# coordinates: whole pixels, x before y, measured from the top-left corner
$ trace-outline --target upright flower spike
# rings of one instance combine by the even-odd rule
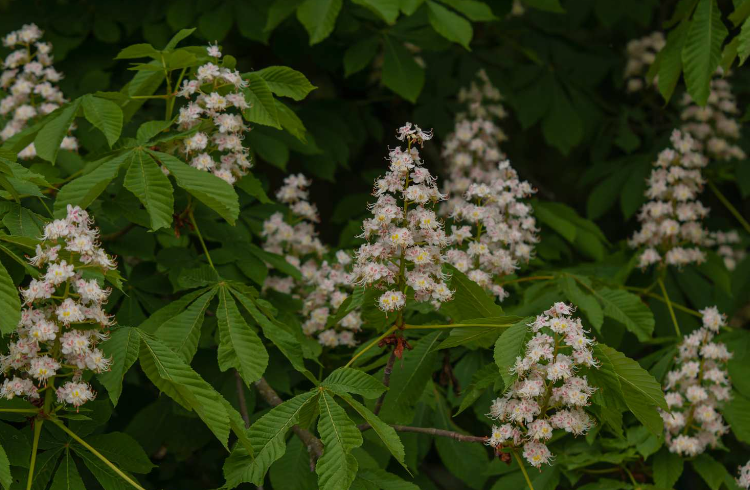
[[[56,389],[57,401],[78,407],[95,398],[95,393],[89,384],[82,379],[86,370],[101,373],[109,370],[111,362],[97,346],[108,337],[106,329],[113,323],[103,309],[110,292],[89,274],[93,269],[103,273],[116,268],[116,264],[98,244],[98,229],[91,227],[92,221],[85,210],[68,205],[66,218],[46,224],[42,241],[36,248],[36,255],[28,260],[37,268],[46,267],[46,273],[39,279],[32,279],[29,285],[20,291],[26,305],[17,329],[9,346],[9,354],[0,357],[0,369],[5,377],[0,392],[0,397],[8,399],[20,396],[33,400],[39,398],[39,391],[47,386],[54,390],[56,377],[71,378]]]
[[[488,416],[497,421],[499,425],[493,425],[491,435],[487,443],[498,451],[504,447],[523,448],[523,455],[532,466],[539,468],[543,464],[550,464],[554,456],[546,445],[557,428],[576,435],[585,434],[596,422],[584,410],[596,388],[589,385],[586,376],[577,375],[578,368],[587,367],[598,368],[599,362],[593,357],[592,346],[595,342],[588,337],[580,319],[573,316],[574,306],[559,302],[537,317],[529,326],[534,335],[526,344],[524,357],[518,357],[512,370],[518,377],[503,396],[492,403]]]
[[[0,101],[0,123],[5,124],[0,133],[0,141],[5,141],[35,122],[39,118],[52,112],[67,101],[56,84],[64,77],[53,68],[52,44],[40,40],[44,33],[34,24],[26,24],[19,30],[11,32],[3,38],[3,45],[8,48],[15,49],[3,62],[3,71],[0,77],[0,90],[6,94]],[[75,137],[67,136],[62,139],[60,148],[74,151],[78,149],[78,143]],[[19,159],[33,159],[36,155],[36,147],[31,143],[18,154]],[[74,130],[76,126],[70,126],[69,133]]]
[[[737,485],[745,489],[750,489],[750,461],[744,465],[738,468],[738,478],[736,478]]]
[[[285,256],[287,262],[299,268],[303,276],[301,280],[273,275],[267,277],[263,287],[292,295],[303,301],[303,332],[308,336],[317,335],[318,342],[327,347],[345,346],[352,347],[356,345],[354,333],[361,329],[362,321],[358,310],[350,312],[335,325],[328,325],[328,320],[351,294],[352,287],[348,279],[351,257],[344,251],[339,250],[331,261],[324,259],[328,251],[318,238],[314,223],[320,222],[316,206],[309,202],[308,188],[312,182],[301,174],[285,177],[284,184],[276,193],[277,199],[289,207],[290,215],[286,219],[282,213],[275,213],[263,223],[264,250]]]
[[[702,263],[705,259],[705,253],[700,249],[710,244],[709,234],[702,224],[709,211],[697,198],[703,188],[705,181],[700,170],[708,164],[706,157],[696,151],[694,139],[688,134],[675,130],[670,137],[674,148],[665,149],[660,153],[649,178],[646,195],[650,200],[641,207],[638,217],[642,228],[628,241],[631,247],[641,249],[639,260],[640,267],[646,268],[654,264],[681,266],[692,263]]]
[[[507,296],[506,291],[493,281],[514,272],[522,262],[528,262],[533,254],[534,244],[538,241],[536,223],[531,206],[522,201],[536,192],[528,182],[519,180],[517,173],[506,159],[498,165],[495,178],[490,184],[472,183],[465,194],[465,200],[456,203],[451,216],[454,220],[450,237],[451,247],[446,253],[446,260],[475,282],[502,300]]]
[[[726,318],[715,306],[701,310],[703,326],[685,337],[680,346],[674,369],[667,374],[666,392],[665,397],[671,412],[661,412],[666,428],[666,442],[670,451],[686,457],[695,456],[718,444],[722,435],[729,431],[720,413],[723,403],[731,398],[731,385],[726,368],[726,363],[732,356],[723,343],[714,342],[713,338],[726,323]]]
[[[354,283],[368,287],[373,286],[384,291],[378,301],[378,305],[384,312],[393,312],[401,310],[412,296],[417,302],[432,301],[436,306],[451,299],[453,294],[446,284],[442,268],[444,260],[443,252],[448,244],[448,239],[434,209],[435,205],[446,197],[438,191],[435,179],[424,166],[417,148],[432,138],[432,133],[421,130],[418,126],[407,123],[397,131],[397,139],[407,142],[407,149],[397,147],[389,152],[389,171],[382,177],[376,180],[373,194],[378,200],[369,207],[373,217],[364,220],[362,237],[368,242],[360,246],[356,254],[356,264],[352,275]]]
[[[710,234],[711,241],[717,246],[716,252],[723,260],[726,267],[729,271],[734,271],[736,267],[746,256],[746,252],[742,245],[742,241],[739,234],[735,229],[728,232],[717,231]]]
[[[458,95],[459,102],[465,105],[466,110],[457,114],[453,132],[444,141],[442,155],[448,167],[449,176],[445,183],[445,191],[451,197],[445,210],[449,215],[455,206],[461,205],[462,197],[473,183],[488,184],[501,177],[502,172],[498,172],[497,165],[505,157],[499,145],[508,138],[497,122],[508,115],[500,103],[502,98],[499,92],[492,84],[484,71],[480,70],[477,76],[482,85],[472,82],[469,88],[462,88]]]
[[[666,41],[662,32],[656,31],[649,35],[638,39],[631,40],[627,45],[626,49],[627,61],[623,76],[626,81],[626,90],[630,93],[640,91],[646,84],[645,76],[650,66],[655,60],[657,55],[666,44]],[[654,86],[658,82],[658,78],[654,78]]]
[[[208,171],[232,185],[251,168],[249,151],[242,143],[245,134],[249,129],[243,122],[242,111],[251,107],[242,90],[248,85],[238,71],[219,66],[219,59],[222,55],[217,45],[208,45],[207,54],[214,60],[197,68],[192,78],[184,80],[176,95],[188,99],[188,104],[179,109],[178,122],[180,131],[198,127],[198,131],[183,140],[180,150],[189,164],[200,170]]]

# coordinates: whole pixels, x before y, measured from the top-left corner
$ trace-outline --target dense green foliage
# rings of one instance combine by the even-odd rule
[[[526,489],[737,489],[737,468],[750,460],[750,313],[750,260],[743,252],[750,240],[750,162],[741,150],[727,158],[709,155],[696,198],[711,210],[702,224],[713,233],[739,230],[730,255],[709,246],[701,263],[640,267],[640,251],[627,244],[637,231],[653,165],[676,129],[684,128],[691,101],[710,108],[719,82],[727,80],[737,101],[740,136],[730,143],[750,152],[747,58],[750,54],[750,0],[495,0],[191,0],[163,2],[102,0],[0,1],[0,36],[35,22],[51,44],[65,102],[48,114],[40,113],[0,146],[0,354],[8,354],[27,298],[18,295],[46,271],[29,261],[51,221],[65,218],[71,205],[87,210],[100,230],[101,248],[117,260],[117,268],[93,270],[82,254],[68,259],[88,279],[113,288],[104,310],[113,317],[109,338],[99,343],[110,369],[79,368],[98,396],[79,407],[53,400],[54,378],[39,400],[0,399],[0,485],[6,489],[206,489]],[[401,143],[392,136],[408,120],[435,132],[419,151],[441,190],[452,171],[443,146],[468,109],[459,95],[482,70],[502,95],[502,151],[536,192],[529,202],[539,232],[531,258],[510,274],[492,276],[509,294],[501,302],[451,264],[442,265],[453,297],[438,307],[416,300],[405,279],[403,252],[398,286],[406,293],[406,308],[386,314],[378,308],[379,290],[355,285],[322,323],[332,329],[353,311],[364,321],[353,345],[328,346],[304,330],[314,290],[279,292],[270,280],[305,282],[307,254],[271,247],[267,223],[275,214],[295,225],[302,220],[277,193],[288,176],[301,173],[314,180],[308,188],[321,220],[314,225],[331,265],[338,251],[354,257],[373,196],[371,183],[387,171],[388,150]],[[523,462],[516,449],[486,446],[493,424],[489,407],[522,376],[511,370],[531,337],[527,325],[557,302],[571,303],[596,345],[591,348],[599,365],[583,369],[595,391],[585,411],[597,422],[584,437],[557,431],[549,442],[556,459],[539,470]],[[688,457],[669,450],[661,414],[669,408],[663,392],[683,338],[701,327],[701,311],[714,305],[729,318],[716,337],[734,354],[726,365],[733,393],[719,411],[730,428],[715,446]],[[208,79],[224,98],[237,95],[250,105],[240,109],[242,146],[253,166],[228,176],[199,170],[182,148],[200,131],[219,133],[210,116],[191,126],[180,119],[187,100],[174,94],[209,61],[243,79],[235,85]],[[666,42],[636,74],[628,69],[628,43],[662,30]],[[65,286],[50,301],[79,297]],[[78,140],[75,152],[64,148],[71,134]],[[459,219],[443,215],[446,233]],[[13,116],[0,110],[0,131]],[[0,99],[13,92],[0,81]],[[218,44],[220,60],[205,49]],[[23,154],[34,143],[33,159]]]

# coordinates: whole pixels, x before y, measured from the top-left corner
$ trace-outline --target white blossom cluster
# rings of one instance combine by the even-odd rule
[[[665,388],[665,396],[670,412],[661,412],[665,425],[667,446],[671,452],[684,456],[695,456],[703,452],[709,446],[714,447],[728,430],[719,411],[722,403],[731,398],[731,385],[726,368],[726,363],[732,356],[723,343],[714,342],[713,338],[726,323],[726,318],[715,306],[701,310],[703,326],[685,337],[680,346],[674,369],[667,374],[667,382]]]
[[[739,234],[735,229],[727,232],[718,231],[710,233],[710,237],[711,243],[717,247],[715,252],[722,258],[726,268],[730,271],[735,270],[737,264],[743,260],[746,256],[746,252],[742,245],[742,241]]]
[[[492,280],[515,272],[521,262],[528,262],[533,254],[534,244],[538,241],[536,223],[531,206],[522,201],[536,192],[528,182],[519,180],[517,173],[506,159],[498,165],[495,179],[489,183],[472,183],[464,195],[464,199],[455,205],[451,217],[455,220],[449,238],[453,246],[446,252],[446,260],[478,284],[502,300],[507,296],[507,292]]]
[[[4,46],[15,50],[8,55],[3,63],[3,71],[0,77],[0,95],[4,95],[0,100],[0,124],[5,125],[0,132],[0,141],[5,141],[20,132],[37,119],[52,112],[67,102],[60,90],[56,85],[63,77],[53,66],[52,44],[39,41],[44,33],[34,24],[27,24],[20,29],[7,34],[3,39]],[[75,137],[67,136],[62,139],[60,147],[66,150],[78,150],[78,143]],[[17,155],[21,159],[33,159],[36,155],[36,148],[32,142]],[[69,131],[76,129],[72,125]]]
[[[218,66],[219,60],[222,54],[217,46],[211,45],[207,48],[208,54],[215,59],[197,68],[192,79],[185,80],[177,95],[189,99],[188,104],[180,108],[178,120],[180,131],[198,127],[198,131],[184,139],[181,149],[190,165],[200,170],[208,171],[232,185],[251,167],[248,149],[243,146],[242,142],[248,127],[244,124],[241,112],[250,107],[243,90],[249,83],[242,79],[238,71]]]
[[[573,317],[574,307],[559,301],[528,325],[535,335],[526,344],[524,357],[518,357],[512,371],[517,375],[517,379],[501,398],[497,398],[492,404],[488,416],[497,421],[501,425],[493,425],[492,432],[487,444],[499,450],[500,446],[523,447],[523,455],[530,464],[535,467],[550,463],[554,456],[545,444],[553,435],[555,428],[577,435],[585,434],[596,422],[584,410],[596,388],[589,385],[586,376],[576,374],[580,367],[599,367],[598,361],[593,357],[592,346],[595,342],[588,337],[580,318]]]
[[[746,153],[735,143],[740,137],[740,125],[737,119],[739,112],[735,98],[732,93],[730,83],[725,78],[718,78],[723,74],[720,68],[715,78],[710,81],[710,92],[707,103],[704,107],[695,104],[688,93],[683,94],[681,119],[683,120],[682,131],[691,134],[696,141],[695,149],[703,153],[711,160],[718,160],[745,159]]]
[[[623,76],[626,81],[626,90],[630,93],[640,91],[646,84],[645,76],[650,66],[655,61],[657,53],[665,46],[666,41],[662,32],[656,31],[647,36],[637,39],[631,40],[626,46],[627,62]],[[655,86],[657,81],[655,77],[654,84]]]
[[[301,174],[286,176],[283,186],[276,193],[277,199],[288,206],[291,214],[286,220],[282,213],[276,213],[263,223],[264,249],[284,256],[289,263],[300,269],[303,279],[299,281],[289,276],[269,275],[265,280],[264,289],[271,289],[303,299],[303,332],[309,336],[317,335],[318,342],[327,347],[346,346],[352,347],[357,344],[353,334],[361,329],[362,321],[358,310],[350,312],[335,325],[329,326],[327,322],[352,292],[347,269],[351,263],[351,258],[345,251],[337,251],[334,261],[323,260],[328,249],[319,241],[314,224],[319,218],[316,206],[310,203],[308,189],[312,182]]]
[[[453,132],[444,141],[442,155],[448,166],[449,176],[445,184],[445,191],[451,198],[448,202],[446,212],[451,213],[454,207],[461,204],[462,197],[473,183],[489,184],[500,176],[497,171],[497,164],[505,157],[500,148],[500,143],[507,140],[507,136],[497,124],[498,120],[504,118],[507,114],[500,102],[501,96],[498,90],[492,85],[484,71],[480,70],[477,74],[482,86],[474,82],[468,88],[462,88],[458,95],[458,101],[466,106],[466,111],[457,114]]]
[[[744,465],[738,468],[738,472],[739,476],[736,479],[737,485],[745,489],[750,489],[750,461]]]
[[[32,279],[27,288],[20,290],[25,304],[18,327],[9,346],[9,354],[0,357],[0,369],[5,376],[0,392],[0,397],[10,399],[20,396],[35,400],[43,390],[55,390],[54,380],[70,378],[57,387],[56,394],[59,403],[65,403],[78,407],[96,396],[90,385],[83,380],[85,370],[101,373],[109,370],[111,362],[97,346],[108,335],[104,329],[112,324],[111,318],[102,309],[111,290],[103,288],[95,278],[85,278],[88,271],[106,272],[115,268],[116,264],[100,247],[97,241],[98,229],[91,227],[92,221],[86,211],[68,205],[67,218],[55,220],[46,225],[41,244],[37,246],[35,256],[29,259],[33,266],[47,269],[38,279]]]
[[[378,200],[369,207],[373,217],[364,220],[362,237],[367,241],[357,250],[352,279],[357,285],[372,286],[385,291],[379,298],[378,305],[385,312],[399,311],[405,306],[409,288],[413,293],[413,299],[419,302],[430,301],[437,307],[443,302],[452,299],[453,293],[448,287],[442,269],[444,260],[443,251],[450,242],[434,210],[436,204],[445,199],[436,186],[435,179],[424,166],[417,147],[433,137],[431,133],[421,130],[418,126],[407,123],[397,132],[397,138],[408,143],[406,150],[398,147],[389,151],[389,171],[382,177],[376,180],[373,194]]]
[[[705,254],[700,247],[708,245],[709,233],[702,225],[701,220],[706,217],[709,211],[697,198],[705,182],[700,169],[707,164],[707,158],[695,150],[695,142],[691,135],[674,130],[671,136],[672,148],[665,149],[659,155],[649,178],[646,195],[650,200],[641,207],[638,216],[642,228],[629,240],[630,247],[643,249],[639,257],[639,266],[645,268],[655,264],[663,264],[681,266],[692,263],[702,263],[705,259]]]

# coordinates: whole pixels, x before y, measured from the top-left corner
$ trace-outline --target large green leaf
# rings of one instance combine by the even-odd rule
[[[303,100],[312,90],[316,89],[303,74],[295,70],[285,66],[270,66],[252,73],[260,76],[266,83],[271,92],[279,96],[289,97],[297,101]]]
[[[567,275],[559,277],[558,281],[563,292],[569,300],[581,310],[596,329],[600,332],[604,319],[604,313],[596,297],[583,290],[577,283],[575,278]]]
[[[355,479],[358,468],[357,459],[351,454],[351,450],[362,445],[363,441],[361,432],[347,414],[327,392],[323,391],[319,399],[320,418],[318,422],[318,429],[324,448],[324,455],[317,461],[316,472],[319,477],[319,489],[324,490],[334,490],[347,489]]]
[[[217,315],[220,337],[218,352],[219,367],[224,371],[231,368],[237,369],[247,384],[251,383],[261,378],[268,364],[268,354],[261,340],[245,321],[238,309],[234,300],[226,286],[221,286],[218,291],[219,303]]]
[[[169,227],[172,221],[172,216],[174,212],[174,202],[172,186],[168,178],[161,170],[156,162],[142,150],[138,149],[133,152],[133,158],[124,180],[124,186],[137,197],[149,213],[152,230]]]
[[[112,101],[90,95],[85,95],[82,100],[82,104],[85,118],[94,126],[100,130],[105,136],[110,147],[116,143],[120,136],[123,124],[123,113],[120,107]]]
[[[710,91],[710,81],[719,65],[721,58],[721,47],[728,32],[722,21],[720,11],[716,0],[699,0],[682,51],[682,61],[684,68],[684,74],[688,92],[696,103],[702,106],[706,104]]]
[[[251,482],[258,486],[262,484],[266,473],[272,464],[284,455],[286,448],[285,438],[286,434],[291,427],[299,422],[300,412],[311,403],[317,403],[318,393],[314,391],[309,391],[290,399],[275,407],[251,425],[249,433],[254,455],[254,459],[250,457],[245,449],[237,446],[226,461],[224,467],[224,474],[228,488],[233,488],[243,482]]]
[[[140,360],[141,367],[150,380],[162,391],[188,410],[194,410],[223,445],[227,448],[230,429],[229,416],[225,407],[221,395],[208,383],[202,378],[177,354],[159,340],[141,331]]]
[[[379,468],[363,468],[358,473],[355,483],[362,483],[366,489],[375,488],[382,490],[419,490],[420,487],[394,474]]]
[[[85,209],[100,195],[117,175],[121,167],[130,162],[133,156],[133,151],[126,151],[117,155],[109,156],[98,161],[94,169],[78,178],[74,179],[61,188],[55,201],[54,208],[55,216],[64,216],[68,204],[81,207]]]
[[[178,354],[188,363],[192,360],[198,348],[198,342],[200,338],[201,328],[206,310],[210,302],[216,294],[216,289],[212,288],[193,302],[180,313],[163,323],[156,331],[156,337],[163,341],[169,348]]]
[[[104,490],[125,490],[131,488],[131,485],[126,482],[108,466],[104,464],[101,460],[77,444],[72,444],[71,447],[75,452],[83,461],[85,466],[94,476]],[[127,476],[133,478],[131,474]]]
[[[66,449],[65,453],[55,473],[54,478],[50,487],[50,490],[85,490],[85,485],[79,473],[75,462],[70,452],[70,449]]]
[[[21,306],[18,291],[12,279],[5,268],[0,262],[0,331],[3,334],[9,334],[15,330],[20,319],[20,314]]]
[[[727,473],[726,468],[720,463],[707,454],[699,454],[692,462],[692,465],[695,470],[703,479],[711,490],[717,490],[721,487]]]
[[[120,327],[113,330],[109,339],[100,345],[104,354],[112,360],[110,370],[98,375],[98,379],[106,388],[112,404],[116,406],[122,391],[122,385],[124,376],[134,363],[138,356],[140,345],[140,337],[136,329],[129,327]]]
[[[180,298],[169,303],[155,312],[138,326],[139,330],[145,331],[146,333],[153,334],[167,321],[183,312],[191,303],[210,289],[209,287],[190,292]]]
[[[679,478],[683,471],[683,459],[678,455],[669,451],[665,446],[654,457],[653,462],[654,482],[657,487],[664,488],[672,488]]]
[[[250,108],[243,110],[243,116],[247,121],[273,127],[277,129],[281,129],[278,112],[271,90],[267,82],[258,73],[253,72],[242,75],[248,82],[248,86],[243,90],[244,94],[250,105]]]
[[[178,185],[199,200],[215,211],[232,225],[239,215],[239,206],[238,197],[231,185],[210,173],[199,170],[190,166],[171,155],[149,150],[149,153],[165,166],[174,177]]]
[[[380,418],[367,408],[352,397],[347,395],[340,395],[371,427],[381,440],[385,446],[397,461],[406,469],[405,456],[405,452],[404,447],[395,429],[381,420]]]
[[[377,53],[379,46],[378,37],[372,36],[359,41],[351,46],[345,51],[343,59],[344,71],[344,76],[347,77],[360,71],[370,64]]]
[[[487,293],[483,288],[473,281],[468,278],[465,274],[451,265],[446,266],[451,276],[450,286],[455,292],[452,300],[444,303],[440,308],[455,322],[471,319],[493,317],[503,317],[503,311],[501,307],[495,303],[494,298]]]
[[[353,0],[353,2],[367,8],[373,12],[388,24],[394,24],[398,17],[400,4],[399,0]]]
[[[621,323],[640,340],[643,341],[650,339],[654,329],[655,322],[653,314],[648,306],[640,300],[638,296],[623,290],[616,290],[607,288],[603,288],[598,291],[597,297],[602,301],[604,308],[604,315]]]
[[[421,394],[432,373],[437,356],[436,347],[442,333],[438,331],[430,334],[420,339],[411,351],[406,351],[401,362],[396,365],[391,376],[389,389],[385,396],[380,416],[384,420],[394,423],[410,423],[414,414],[414,408],[418,400],[418,394]]]
[[[682,52],[690,27],[690,20],[685,20],[669,33],[667,39],[667,43],[658,56],[660,61],[658,72],[658,89],[665,101],[669,101],[674,91],[683,69]]]
[[[0,446],[0,485],[6,490],[10,490],[13,479],[11,473],[10,466],[10,462],[7,454],[2,446]]]
[[[736,438],[741,441],[750,444],[750,400],[737,392],[733,392],[732,398],[725,406],[722,413],[726,418]]]
[[[469,45],[473,36],[473,30],[470,22],[464,18],[439,4],[431,0],[427,0],[428,16],[430,23],[437,33],[453,42],[461,44],[465,49],[470,50]]]
[[[503,333],[497,340],[494,351],[494,360],[499,369],[505,385],[509,386],[515,376],[510,370],[515,364],[517,357],[523,356],[526,343],[529,332],[528,323],[533,319],[529,318],[524,318],[503,332]]]
[[[56,110],[53,114],[58,114],[54,118],[48,121],[35,137],[34,142],[37,156],[54,164],[57,158],[61,143],[68,132],[74,120],[81,103],[81,99],[75,99],[73,102]]]
[[[310,454],[302,441],[297,437],[292,437],[288,441],[284,455],[279,459],[278,463],[271,466],[269,473],[269,478],[274,488],[278,488],[286,490],[309,490],[317,487],[317,475],[310,471]]]
[[[421,92],[425,82],[425,74],[424,70],[415,60],[413,55],[396,39],[386,35],[384,38],[384,56],[382,78],[383,84],[394,92],[410,102],[415,103]]]
[[[377,379],[363,371],[346,367],[342,367],[333,371],[320,385],[323,386],[339,394],[354,393],[370,399],[375,399],[385,392],[387,388]]]
[[[89,436],[85,441],[109,460],[117,465],[121,469],[132,472],[145,474],[150,472],[155,466],[150,460],[148,456],[140,445],[131,436],[121,432],[108,432],[108,433]]]
[[[297,9],[297,18],[303,24],[309,35],[309,42],[311,46],[322,41],[328,37],[335,27],[336,21],[343,4],[343,0],[305,0]]]

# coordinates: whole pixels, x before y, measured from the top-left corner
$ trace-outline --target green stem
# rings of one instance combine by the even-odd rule
[[[676,334],[678,338],[681,337],[681,332],[673,309],[672,304],[669,298],[663,281],[660,276],[657,281],[664,297],[665,302],[667,306],[672,320],[674,325]]]
[[[35,420],[34,429],[34,434],[28,478],[27,483],[27,490],[31,490],[33,483],[34,473],[40,437],[42,426],[44,419],[39,418]]]
[[[719,190],[711,181],[708,181],[708,186],[722,203],[730,212],[740,223],[747,232],[750,233],[750,224]]]
[[[624,465],[623,464],[622,468],[627,474],[633,485],[636,489],[640,488],[631,471]]]
[[[50,217],[52,217],[53,219],[54,216],[52,212],[46,204],[43,198],[38,196],[38,198],[40,202],[48,213]]]
[[[502,286],[510,284],[525,282],[529,281],[544,280],[551,280],[555,278],[554,276],[548,276],[533,276],[521,278],[500,282],[499,285]]]
[[[650,292],[642,288],[630,287],[625,286],[624,289],[635,291],[638,291],[641,296],[644,296],[658,300],[664,303],[667,301],[661,296]],[[697,311],[689,308],[679,304],[671,302],[672,307],[676,309],[697,317],[701,318],[703,316]]]
[[[380,336],[374,340],[359,352],[353,356],[351,360],[344,367],[349,367],[361,356],[366,352],[379,343],[382,339],[386,337],[395,331],[398,327],[395,325],[393,325],[384,333]]]
[[[474,327],[499,328],[508,328],[514,324],[478,324],[450,324],[428,325],[412,325],[408,324],[404,325],[404,330],[427,329],[438,329],[451,328]]]
[[[35,414],[40,412],[40,410],[38,409],[0,409],[0,412],[9,413],[33,413]]]
[[[530,490],[534,490],[534,488],[529,477],[522,460],[519,455],[517,449],[513,448],[513,453],[517,461],[525,479]]]
[[[212,269],[216,270],[203,238],[196,221],[194,217],[194,214],[191,208],[188,214],[195,231],[199,239],[201,245],[207,258],[207,260]]]
[[[123,479],[134,487],[140,490],[146,490],[118,468],[110,461],[71,430],[63,423],[58,419],[52,416],[49,420],[56,425],[73,438],[73,439],[84,447],[97,457],[108,466]]]

